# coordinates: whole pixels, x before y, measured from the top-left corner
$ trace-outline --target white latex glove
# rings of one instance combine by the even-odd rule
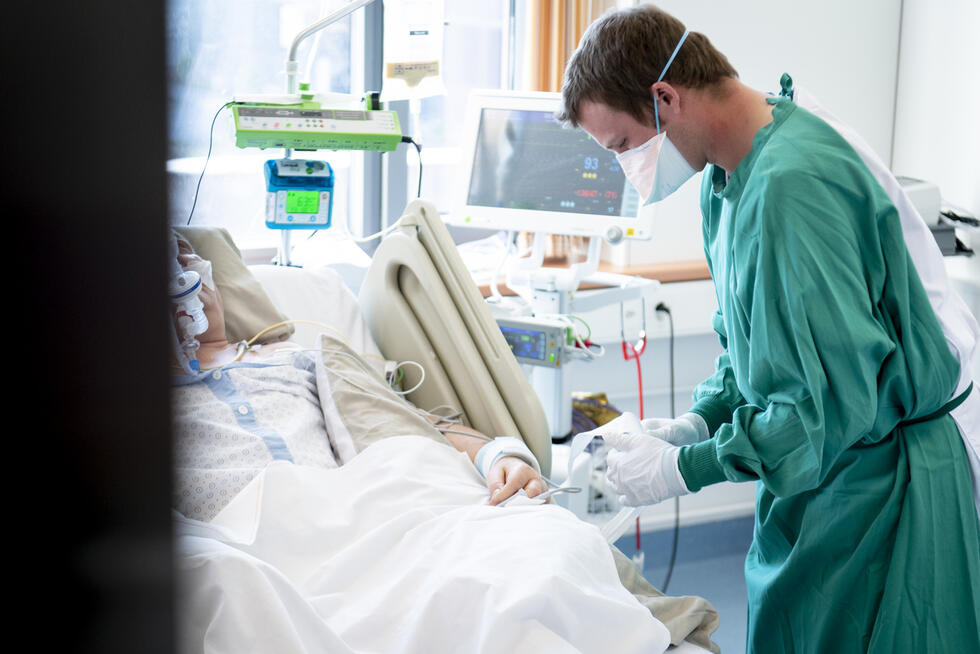
[[[636,415],[629,412],[624,412],[612,420],[594,429],[584,433],[590,434],[594,437],[598,436],[605,439],[607,436],[617,434],[632,434],[645,432],[643,425]]]
[[[618,431],[602,434],[606,444],[614,448],[607,456],[607,482],[619,496],[619,502],[626,506],[637,506],[658,503],[666,499],[690,493],[677,465],[679,448],[661,439],[639,431],[632,433]]]
[[[641,422],[644,432],[678,446],[692,444],[710,439],[710,435],[707,424],[699,414],[689,412],[675,419],[665,418],[646,419]]]

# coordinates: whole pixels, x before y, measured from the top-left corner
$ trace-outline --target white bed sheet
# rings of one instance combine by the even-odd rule
[[[179,638],[182,652],[468,652],[488,654],[519,651],[648,653],[668,651],[668,630],[621,585],[609,549],[596,528],[556,505],[489,507],[486,488],[464,454],[422,437],[404,436],[377,442],[340,469],[323,470],[280,463],[271,465],[210,524],[178,519]],[[685,645],[674,652],[704,652]]]

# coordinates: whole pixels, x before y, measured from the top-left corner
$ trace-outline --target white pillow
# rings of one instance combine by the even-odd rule
[[[251,265],[250,269],[253,275],[261,284],[276,307],[293,320],[310,321],[321,325],[298,323],[293,325],[295,332],[291,340],[307,348],[319,349],[319,334],[324,333],[341,334],[349,346],[359,355],[367,355],[368,362],[378,371],[384,370],[381,354],[364,321],[356,298],[338,273],[328,267],[314,268],[301,268],[271,265]]]

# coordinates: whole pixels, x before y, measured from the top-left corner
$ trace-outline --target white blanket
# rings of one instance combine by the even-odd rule
[[[209,524],[178,518],[177,563],[181,652],[336,652],[343,653],[454,652],[481,653],[540,652],[664,652],[668,645],[668,630],[621,585],[609,548],[597,529],[556,505],[489,507],[485,485],[464,454],[425,438],[405,435],[376,443],[339,469],[327,470],[274,462]]]

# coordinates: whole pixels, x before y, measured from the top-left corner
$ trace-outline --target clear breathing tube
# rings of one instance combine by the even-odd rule
[[[171,279],[168,289],[168,293],[176,313],[176,329],[172,331],[174,339],[174,351],[183,369],[189,374],[201,371],[197,355],[200,344],[196,337],[208,329],[209,323],[204,311],[204,306],[198,296],[202,288],[202,277],[198,272],[191,270],[184,270],[178,259],[178,246],[175,233],[171,232],[169,241],[171,269]]]
[[[200,344],[196,337],[207,330],[209,324],[204,311],[204,306],[198,296],[202,286],[201,276],[196,271],[183,271],[172,279],[169,289],[170,297],[176,308],[178,351],[187,362],[182,361],[182,367],[195,372],[200,371],[200,365],[198,361],[197,354]]]

